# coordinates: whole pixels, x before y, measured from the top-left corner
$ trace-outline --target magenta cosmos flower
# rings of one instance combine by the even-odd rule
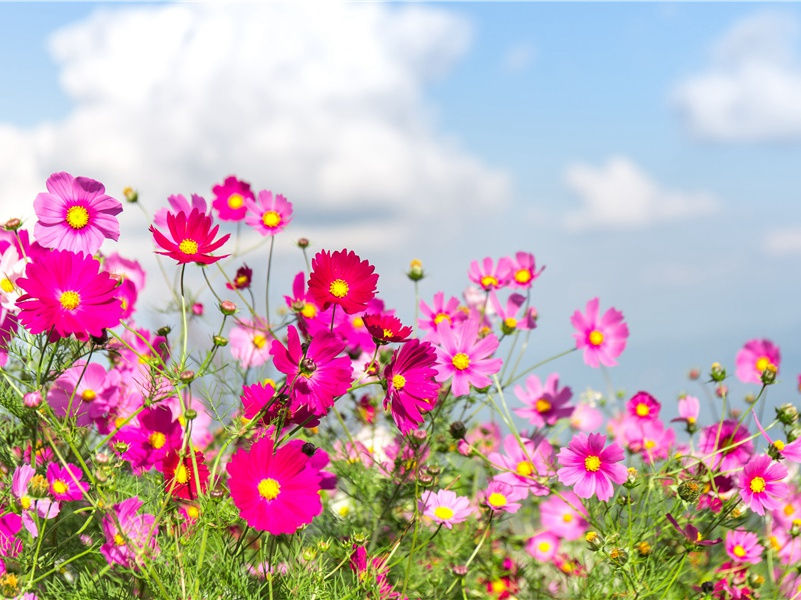
[[[333,305],[339,305],[346,313],[351,314],[366,310],[367,304],[375,295],[378,275],[368,261],[360,259],[353,251],[343,250],[335,252],[321,251],[316,254],[312,261],[312,269],[308,284],[309,292],[322,311]]]
[[[58,501],[71,501],[80,500],[85,492],[89,490],[89,484],[82,481],[83,473],[76,465],[69,463],[63,468],[55,463],[50,463],[47,468],[46,474],[49,485],[49,490],[53,498]]]
[[[490,334],[482,339],[477,339],[479,319],[473,318],[462,323],[452,330],[448,324],[441,323],[436,327],[441,346],[436,350],[438,355],[436,380],[443,383],[452,377],[451,391],[455,397],[469,394],[470,384],[477,388],[483,388],[492,384],[489,375],[497,373],[500,369],[503,361],[499,358],[490,358],[500,344],[495,334]]]
[[[514,390],[516,395],[527,407],[513,411],[520,416],[528,418],[530,423],[539,428],[553,425],[561,418],[570,417],[573,412],[574,408],[568,404],[572,396],[571,388],[566,386],[559,390],[559,373],[553,373],[548,376],[544,386],[536,375],[529,376],[525,383],[525,389],[518,385]]]
[[[544,266],[537,271],[536,268],[535,258],[533,254],[520,251],[516,254],[510,265],[510,285],[520,288],[530,288],[536,278],[544,271]]]
[[[55,381],[47,394],[47,400],[55,416],[63,418],[68,415],[76,420],[76,425],[81,427],[90,425],[94,420],[101,420],[116,404],[119,395],[120,373],[115,370],[108,372],[101,364],[80,362],[64,371]]]
[[[639,391],[627,402],[627,410],[629,415],[633,418],[639,421],[653,421],[659,419],[659,413],[662,405],[650,394],[644,391]]]
[[[211,264],[229,255],[215,256],[209,254],[224,244],[230,236],[228,233],[216,240],[214,239],[219,229],[219,225],[212,227],[212,218],[194,208],[191,213],[180,212],[176,214],[171,212],[167,213],[167,224],[170,236],[169,238],[151,225],[149,229],[153,235],[155,242],[166,251],[156,251],[156,253],[168,256],[176,260],[180,264],[193,262],[203,264]]]
[[[366,314],[363,318],[364,325],[376,344],[386,344],[392,342],[403,342],[411,335],[412,331],[411,327],[403,325],[400,319],[390,314]]]
[[[439,338],[437,332],[438,325],[443,322],[447,324],[449,328],[453,328],[456,323],[466,320],[467,316],[460,308],[459,300],[455,297],[452,297],[445,303],[443,292],[437,292],[434,296],[431,308],[424,301],[420,301],[420,311],[423,316],[418,321],[418,327],[423,330],[429,330],[425,338],[433,343],[439,343]]]
[[[755,412],[752,409],[752,415],[757,427],[776,453],[781,457],[795,463],[801,463],[801,437],[790,443],[786,443],[781,440],[772,440],[760,423]]]
[[[753,442],[749,439],[750,435],[746,427],[735,420],[729,419],[717,424],[711,425],[702,430],[699,445],[699,452],[707,459],[711,459],[712,468],[718,468],[723,471],[727,471],[739,468],[749,460],[753,452]]]
[[[238,179],[234,176],[230,176],[225,179],[223,183],[216,185],[212,188],[215,198],[212,204],[213,208],[217,211],[220,219],[224,221],[240,221],[245,218],[247,211],[246,201],[255,199],[249,183]]]
[[[119,240],[119,224],[116,216],[123,210],[120,202],[105,194],[105,188],[100,182],[84,177],[75,177],[65,172],[51,174],[46,183],[48,193],[39,193],[33,203],[38,219],[33,232],[38,243],[45,247],[89,254],[94,254],[101,246],[105,238]]]
[[[790,490],[787,484],[781,481],[789,474],[785,467],[779,463],[773,462],[769,456],[761,455],[753,458],[745,465],[739,479],[740,491],[740,496],[744,503],[759,515],[764,515],[765,509],[772,510],[778,507],[783,499],[788,495]]]
[[[628,327],[623,321],[623,316],[621,312],[613,308],[609,309],[599,318],[599,298],[594,298],[586,304],[586,312],[575,311],[571,318],[571,322],[576,330],[574,334],[577,349],[584,349],[584,360],[587,365],[596,368],[601,364],[614,367],[617,363],[615,359],[624,351],[629,333]]]
[[[479,285],[485,291],[496,290],[504,287],[509,283],[511,267],[511,262],[509,258],[501,258],[495,266],[491,257],[485,257],[481,263],[477,261],[471,261],[468,273],[469,280]]]
[[[272,438],[266,435],[253,444],[248,452],[240,448],[232,457],[227,467],[231,496],[243,519],[253,528],[273,535],[293,533],[302,526],[310,523],[323,510],[319,492],[321,488],[321,473],[309,456],[303,452],[304,441],[298,439],[289,441],[275,452]]]
[[[245,201],[248,212],[245,220],[246,224],[251,226],[263,236],[274,236],[285,228],[291,221],[293,214],[292,204],[282,195],[266,190],[259,191],[257,200],[249,199]]]
[[[627,479],[627,471],[624,465],[620,464],[624,457],[623,451],[615,442],[604,448],[606,437],[602,434],[595,433],[589,434],[577,433],[567,447],[563,447],[558,455],[559,463],[562,467],[557,472],[558,480],[565,485],[572,486],[576,495],[582,498],[590,498],[594,493],[601,501],[608,501],[614,493],[612,483],[621,484]]]
[[[559,547],[559,538],[549,531],[543,531],[528,539],[524,548],[532,557],[541,562],[547,562],[553,559]]]
[[[568,540],[575,540],[581,538],[587,527],[587,511],[580,499],[572,491],[563,491],[560,496],[552,495],[540,504],[540,516],[542,525],[559,537]]]
[[[758,564],[761,560],[761,556],[764,549],[758,542],[758,536],[751,532],[740,530],[729,530],[726,535],[725,542],[725,549],[730,558],[736,562],[743,563]]]
[[[202,214],[210,215],[211,208],[208,207],[204,198],[196,194],[191,194],[191,203],[182,194],[168,195],[168,203],[170,204],[171,210],[165,207],[157,211],[153,219],[155,226],[161,229],[168,229],[167,219],[167,215],[171,212],[175,214],[182,212],[189,214],[196,208]]]
[[[104,328],[118,326],[122,313],[121,301],[116,297],[115,289],[118,283],[107,273],[101,272],[99,262],[85,254],[78,254],[63,250],[56,250],[42,255],[37,261],[29,263],[26,268],[26,277],[17,280],[17,285],[27,292],[16,301],[20,311],[18,319],[31,333],[36,334],[52,330],[57,336],[64,337],[74,334],[80,339],[86,339],[90,336],[102,337]]]
[[[291,409],[296,410],[305,405],[315,415],[324,415],[333,404],[336,398],[347,392],[352,380],[352,369],[350,359],[346,356],[337,356],[344,350],[344,343],[332,335],[322,332],[315,336],[304,351],[298,332],[294,326],[289,326],[287,333],[287,345],[286,349],[277,339],[272,344],[272,352],[276,368],[287,375],[287,385]]]
[[[110,565],[118,564],[128,568],[137,569],[142,556],[146,554],[152,556],[158,554],[159,550],[157,536],[159,529],[155,522],[155,516],[151,514],[139,514],[138,511],[144,503],[135,496],[113,505],[114,516],[107,514],[102,518],[102,528],[107,542],[99,549]]]
[[[464,521],[473,514],[473,510],[467,497],[457,496],[453,491],[447,490],[440,490],[436,492],[428,491],[423,493],[419,503],[419,510],[426,516],[430,518],[435,522],[451,530],[453,525]]]
[[[749,341],[741,348],[736,357],[736,375],[742,382],[761,384],[762,373],[769,368],[773,369],[778,372],[781,357],[779,348],[767,339],[754,339]]]
[[[436,404],[440,386],[434,379],[437,373],[434,367],[436,360],[436,351],[431,344],[413,338],[394,353],[391,361],[383,373],[387,383],[387,394],[384,400],[385,409],[389,407],[399,430],[404,434],[418,427],[424,421],[422,413],[430,411]]]

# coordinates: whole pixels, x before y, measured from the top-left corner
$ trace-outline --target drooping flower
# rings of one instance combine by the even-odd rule
[[[430,411],[436,404],[440,386],[434,379],[438,371],[434,367],[436,360],[436,351],[432,345],[413,338],[394,353],[391,361],[383,372],[387,383],[387,392],[383,406],[390,409],[394,420],[400,430],[404,434],[418,427],[424,421],[422,413]]]
[[[693,396],[685,395],[678,400],[678,411],[679,417],[671,421],[682,421],[686,423],[688,427],[695,427],[700,410],[700,404],[698,398]]]
[[[708,546],[720,544],[722,540],[721,538],[711,539],[703,539],[699,530],[692,523],[688,523],[685,527],[681,527],[675,518],[669,512],[664,516],[678,532],[688,541],[699,546]]]
[[[285,228],[291,221],[293,214],[292,204],[281,194],[274,194],[267,190],[260,190],[257,199],[246,199],[245,202],[248,212],[245,219],[246,224],[252,227],[263,236],[274,236]]]
[[[782,464],[772,461],[768,455],[761,455],[753,458],[744,466],[739,479],[740,491],[740,496],[744,503],[759,515],[764,515],[765,509],[772,510],[779,506],[782,500],[788,495],[790,490],[787,484],[782,481],[787,475],[787,470]]]
[[[115,292],[117,282],[105,272],[100,272],[100,262],[85,254],[78,254],[64,250],[56,250],[45,254],[36,261],[27,264],[25,278],[19,278],[16,284],[27,293],[17,299],[17,306],[20,310],[18,319],[31,333],[36,334],[53,330],[54,335],[65,338],[72,334],[81,339],[86,339],[90,336],[102,337],[104,328],[110,328],[119,324],[122,312],[121,303]]]
[[[518,385],[514,389],[516,396],[527,406],[513,411],[518,415],[529,419],[530,423],[536,427],[541,428],[547,426],[554,425],[559,419],[569,417],[573,414],[574,407],[568,405],[572,395],[571,388],[566,386],[559,390],[559,373],[553,373],[548,376],[544,385],[536,375],[532,375],[527,378],[525,384],[525,389]]]
[[[121,281],[131,281],[138,293],[144,289],[146,278],[146,273],[138,260],[126,258],[115,252],[104,257],[102,263],[103,270],[109,273],[115,278]]]
[[[156,253],[168,256],[181,264],[193,262],[203,264],[211,264],[229,255],[214,256],[210,253],[221,247],[229,238],[231,234],[226,234],[218,239],[214,239],[218,232],[219,225],[212,227],[212,218],[194,208],[191,213],[180,212],[176,214],[169,212],[167,216],[167,224],[170,236],[169,238],[151,224],[149,229],[153,235],[154,241],[165,251],[156,251]]]
[[[193,500],[197,498],[199,493],[205,493],[208,486],[209,471],[206,465],[203,453],[193,449],[194,459],[191,454],[182,455],[178,450],[173,450],[163,461],[162,468],[164,479],[164,489],[174,497],[186,500]]]
[[[310,457],[303,452],[304,441],[295,439],[288,442],[275,451],[271,436],[265,436],[258,440],[247,451],[241,448],[232,456],[227,467],[231,496],[243,519],[253,528],[273,535],[293,533],[302,526],[308,524],[323,511],[319,494],[321,478],[320,471],[312,465]]]
[[[233,176],[228,176],[222,184],[215,185],[212,189],[215,196],[212,206],[218,213],[219,218],[224,221],[240,221],[244,219],[247,213],[246,200],[254,200],[254,195],[250,188],[250,184]]]
[[[623,316],[621,312],[613,308],[608,309],[599,319],[599,298],[593,298],[586,304],[586,312],[575,311],[571,318],[571,322],[576,330],[574,337],[576,341],[576,348],[584,350],[583,357],[586,364],[596,368],[600,365],[613,366],[617,365],[616,358],[624,351],[629,333],[628,327],[623,321]]]
[[[387,314],[366,314],[363,318],[364,325],[377,344],[384,344],[392,342],[403,342],[411,335],[412,331],[411,327],[405,326],[402,323],[397,317]]]
[[[44,247],[93,255],[106,239],[119,240],[119,223],[116,217],[122,210],[122,203],[105,194],[105,188],[100,182],[84,177],[75,177],[65,172],[51,174],[46,183],[48,193],[39,193],[34,201],[34,207],[38,220],[34,229],[35,239]]]
[[[537,324],[537,312],[535,308],[529,307],[523,314],[518,317],[518,311],[526,302],[525,296],[516,293],[510,294],[504,308],[499,300],[494,290],[489,294],[489,304],[488,308],[492,308],[500,321],[501,332],[505,335],[510,335],[516,331],[534,329]]]
[[[88,491],[89,487],[89,483],[81,481],[83,477],[83,471],[75,465],[68,462],[64,468],[55,463],[49,463],[46,474],[49,485],[49,490],[54,499],[60,501],[73,501],[82,499],[84,493]]]
[[[510,265],[510,276],[509,281],[510,285],[520,288],[530,288],[535,280],[541,274],[545,267],[541,267],[537,272],[536,267],[534,254],[518,251],[515,256]]]
[[[297,330],[294,326],[289,326],[287,332],[287,348],[276,339],[272,344],[272,352],[276,368],[287,375],[287,392],[290,398],[290,409],[296,409],[304,405],[315,415],[324,415],[333,404],[336,398],[347,392],[352,380],[352,368],[348,356],[339,356],[345,345],[332,335],[325,333],[318,334],[310,342],[304,352]]]
[[[378,274],[374,272],[375,268],[366,260],[362,260],[354,251],[343,250],[334,252],[319,251],[312,260],[312,271],[309,277],[308,287],[310,293],[323,311],[331,305],[339,305],[346,313],[351,314],[365,310],[370,299],[375,296]]]
[[[563,447],[558,455],[559,463],[562,467],[557,472],[558,480],[565,485],[573,486],[573,490],[580,498],[589,498],[595,494],[602,501],[608,501],[614,494],[613,483],[621,485],[627,478],[627,471],[624,465],[620,464],[624,457],[623,451],[615,442],[605,448],[606,437],[602,434],[593,433],[591,434],[577,433],[567,447]]]
[[[761,556],[764,549],[758,542],[758,536],[751,532],[740,530],[729,530],[726,535],[725,542],[725,548],[727,553],[732,560],[738,563],[744,563],[757,564],[761,562]]]
[[[710,425],[702,430],[699,445],[699,452],[707,459],[711,460],[712,468],[718,468],[723,471],[733,470],[742,466],[748,461],[752,454],[754,446],[748,430],[744,425],[733,419],[727,419],[721,423]]]
[[[736,375],[742,382],[760,384],[763,372],[769,368],[778,373],[781,357],[779,348],[768,339],[754,339],[748,341],[739,351],[736,356]]]
[[[172,210],[165,207],[158,210],[155,214],[153,219],[155,226],[161,229],[168,229],[167,215],[171,212],[175,214],[182,212],[189,214],[196,209],[202,214],[210,216],[211,207],[207,205],[203,197],[196,194],[191,194],[191,204],[182,194],[168,195],[168,201]]]
[[[511,262],[508,257],[500,258],[496,266],[491,257],[485,257],[480,265],[477,260],[471,261],[468,273],[469,280],[479,285],[484,291],[496,290],[504,287],[508,285],[511,274]]]
[[[577,495],[570,491],[563,491],[559,496],[555,495],[548,497],[540,506],[540,516],[542,525],[556,535],[567,540],[575,540],[581,538],[587,527],[587,512],[582,502]]]
[[[525,546],[525,550],[533,557],[540,562],[549,562],[555,555],[559,547],[559,538],[549,531],[543,531],[528,539]]]
[[[156,556],[159,552],[157,538],[159,527],[155,523],[155,516],[147,513],[139,514],[139,510],[143,504],[139,497],[135,496],[113,505],[114,516],[107,514],[102,518],[102,528],[107,542],[101,546],[100,550],[110,566],[118,564],[128,568],[138,570],[142,556]]]
[[[464,521],[473,514],[473,510],[467,497],[459,496],[454,492],[450,490],[443,489],[436,492],[431,491],[427,491],[423,493],[419,502],[419,510],[426,516],[430,518],[436,523],[440,524],[449,529],[451,529],[453,525]]]
[[[444,382],[452,378],[451,390],[454,396],[468,395],[471,384],[478,389],[489,386],[492,382],[489,376],[498,372],[503,364],[502,358],[490,358],[500,344],[495,334],[490,334],[479,341],[478,337],[479,321],[475,317],[462,323],[452,330],[448,324],[441,323],[436,327],[441,344],[437,349],[437,381]]]
[[[7,363],[8,359],[8,344],[15,336],[18,326],[18,322],[16,316],[4,308],[0,307],[0,367],[4,367]]]
[[[238,268],[232,282],[226,282],[226,287],[233,290],[246,289],[250,287],[252,279],[253,270],[245,264]]]

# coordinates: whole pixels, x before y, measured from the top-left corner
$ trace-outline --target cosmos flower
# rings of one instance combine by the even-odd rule
[[[387,392],[384,402],[384,408],[389,407],[396,424],[403,434],[417,428],[424,420],[421,413],[430,411],[436,404],[440,386],[434,379],[437,372],[434,366],[436,362],[436,351],[431,344],[413,339],[394,352],[392,359],[383,372],[387,383]]]
[[[467,314],[461,310],[459,301],[456,297],[452,297],[445,303],[443,292],[437,292],[434,296],[431,308],[422,299],[419,306],[422,317],[418,319],[418,327],[422,330],[428,331],[425,339],[435,344],[439,343],[439,338],[437,332],[439,324],[445,322],[449,328],[453,328],[456,323],[463,321],[467,318]]]
[[[426,516],[430,518],[435,522],[451,530],[453,525],[464,521],[473,514],[473,510],[467,497],[458,496],[453,491],[444,489],[436,492],[431,491],[427,491],[422,494],[419,503],[419,510]]]
[[[238,268],[236,274],[231,282],[226,282],[226,287],[232,290],[237,289],[246,289],[251,286],[253,270],[244,264]]]
[[[288,442],[276,450],[270,435],[257,440],[247,451],[241,448],[231,457],[227,467],[231,497],[247,524],[255,529],[268,532],[273,535],[293,533],[302,526],[308,524],[323,511],[319,493],[321,481],[320,471],[312,463],[311,458],[303,452],[304,441],[296,439]]]
[[[515,258],[510,261],[510,271],[509,284],[514,287],[523,288],[530,288],[535,280],[537,279],[544,269],[544,266],[537,271],[536,268],[535,259],[533,254],[520,251],[515,254]]]
[[[168,256],[181,264],[193,262],[201,264],[211,264],[229,255],[213,256],[211,253],[223,245],[231,235],[226,234],[218,239],[214,239],[219,229],[219,225],[212,227],[212,218],[194,208],[191,213],[180,212],[176,214],[169,211],[166,218],[170,237],[166,236],[152,225],[149,229],[153,235],[154,241],[165,251],[156,251],[156,253]]]
[[[600,365],[613,366],[617,364],[616,359],[624,350],[629,333],[628,327],[623,321],[622,313],[613,308],[608,309],[599,319],[599,298],[594,298],[586,304],[586,312],[575,311],[571,318],[571,322],[576,330],[574,337],[576,341],[576,348],[584,350],[583,356],[586,364],[596,368]]]
[[[514,293],[509,295],[505,307],[502,306],[494,290],[489,294],[489,306],[500,320],[500,324],[501,332],[505,335],[510,335],[516,331],[523,330],[528,330],[536,328],[537,322],[537,312],[535,308],[530,307],[518,318],[518,311],[526,302],[526,298],[520,294]]]
[[[30,514],[35,513],[39,519],[52,519],[59,515],[60,509],[60,503],[47,497],[40,497],[43,489],[36,489],[38,484],[30,485],[35,475],[41,482],[42,478],[41,474],[37,476],[34,468],[27,464],[22,464],[15,469],[12,479],[11,493],[18,499],[19,505],[22,510],[21,517],[23,525],[33,538],[38,537],[38,530],[35,520]]]
[[[480,265],[477,260],[471,261],[468,273],[469,280],[479,285],[485,291],[496,290],[505,287],[509,282],[511,274],[511,262],[509,258],[500,258],[496,266],[491,257],[485,257]]]
[[[115,448],[121,448],[119,454],[130,463],[134,474],[140,474],[155,466],[158,470],[163,471],[162,463],[170,452],[181,447],[182,437],[182,428],[179,422],[173,419],[170,409],[164,405],[157,405],[144,409],[138,416],[138,425],[127,425],[118,431],[113,440]]]
[[[323,311],[331,305],[338,305],[348,314],[364,311],[367,307],[367,303],[375,296],[378,274],[374,272],[375,268],[368,261],[360,259],[353,251],[343,250],[337,252],[319,251],[312,260],[312,269],[308,284],[309,292]]]
[[[280,232],[291,222],[293,214],[292,204],[282,195],[273,193],[267,190],[263,190],[258,193],[258,199],[246,199],[245,203],[248,212],[244,221],[263,236],[273,236]]]
[[[193,449],[194,461],[191,454],[181,455],[178,450],[173,450],[167,455],[162,464],[162,470],[164,477],[164,489],[174,497],[186,500],[193,500],[197,498],[199,493],[205,493],[208,486],[209,473],[203,453]]]
[[[555,555],[559,547],[559,538],[550,531],[543,531],[528,539],[525,546],[525,550],[533,557],[540,562],[549,562]]]
[[[499,371],[503,362],[501,358],[490,358],[500,343],[493,333],[479,340],[477,336],[479,325],[478,319],[473,318],[460,324],[453,330],[445,322],[436,326],[441,345],[437,349],[437,381],[444,382],[452,378],[451,390],[454,396],[468,395],[471,384],[476,388],[488,387],[492,382],[489,376]]]
[[[606,437],[602,434],[594,433],[590,434],[577,433],[567,447],[563,447],[558,455],[559,463],[562,467],[557,472],[558,480],[565,485],[573,486],[573,490],[580,498],[589,498],[595,495],[602,501],[608,501],[614,494],[613,483],[622,484],[627,478],[627,471],[624,465],[620,464],[624,457],[623,451],[615,442],[604,448]]]
[[[582,502],[577,495],[570,491],[563,491],[560,496],[552,495],[540,504],[540,519],[544,527],[559,537],[568,540],[576,540],[581,538],[587,527],[587,512]]]
[[[761,562],[761,558],[764,547],[758,543],[758,536],[751,532],[740,530],[730,530],[726,532],[725,547],[727,553],[732,560],[738,563],[744,563],[757,564]]]
[[[525,489],[500,481],[496,479],[492,479],[484,493],[485,501],[486,505],[492,510],[496,512],[502,512],[515,513],[520,509],[522,500],[526,497],[526,493]]]
[[[23,291],[16,285],[16,281],[23,275],[28,259],[20,257],[14,246],[9,246],[0,255],[0,308],[13,314],[17,313],[16,301]]]
[[[543,496],[549,493],[548,486],[541,483],[540,478],[552,476],[552,445],[542,436],[535,436],[531,439],[524,437],[517,438],[514,434],[509,434],[504,438],[503,445],[504,453],[492,452],[488,454],[487,459],[492,466],[502,472],[493,479],[522,489],[524,497],[528,492],[537,496]]]
[[[88,491],[89,487],[89,483],[81,481],[83,477],[83,472],[75,465],[68,462],[64,468],[55,463],[50,463],[47,468],[46,474],[49,485],[49,491],[53,498],[58,501],[73,501],[82,499],[84,493]]]
[[[796,463],[801,463],[801,437],[792,442],[788,443],[778,439],[774,441],[769,436],[757,417],[756,412],[752,410],[752,416],[758,429],[772,447],[771,452],[775,452],[773,456],[777,455],[790,461]]]
[[[721,423],[710,425],[702,430],[699,445],[699,451],[702,455],[711,460],[712,467],[725,471],[736,469],[744,465],[750,459],[754,447],[748,430],[744,425],[733,419],[727,419]]]
[[[397,317],[387,314],[366,314],[363,318],[364,325],[377,344],[384,344],[392,342],[402,342],[406,340],[412,332],[411,327],[405,326],[402,323]]]
[[[176,214],[183,212],[189,214],[196,209],[202,214],[210,216],[211,207],[207,207],[206,201],[203,197],[196,194],[191,194],[191,204],[182,194],[178,194],[168,196],[168,203],[170,204],[171,210],[165,207],[158,210],[153,219],[155,226],[161,229],[168,229],[167,217],[170,212]]]
[[[527,378],[525,384],[525,389],[518,385],[514,389],[516,395],[526,406],[513,411],[520,416],[528,418],[530,423],[536,427],[540,428],[553,425],[561,418],[570,417],[573,412],[574,408],[568,404],[572,396],[571,388],[566,386],[559,390],[559,373],[553,373],[548,376],[544,385],[536,375],[532,375]]]
[[[747,342],[739,351],[736,356],[736,375],[742,382],[761,384],[762,373],[768,368],[772,368],[777,374],[781,359],[780,349],[768,339],[754,339]]]
[[[270,347],[272,339],[266,324],[261,319],[254,321],[241,319],[230,329],[228,337],[229,341],[229,350],[234,358],[238,360],[242,368],[246,369],[264,364],[270,358]]]
[[[102,337],[104,328],[110,328],[119,324],[122,313],[121,302],[116,296],[117,283],[108,273],[100,272],[100,262],[85,254],[78,254],[64,250],[56,250],[45,254],[36,261],[27,264],[25,278],[19,278],[16,284],[27,293],[17,299],[17,306],[20,310],[18,318],[30,333],[36,334],[53,330],[53,334],[59,337],[67,337],[73,334],[78,338],[84,340],[91,336]]]
[[[155,523],[155,516],[151,514],[138,514],[139,510],[144,503],[136,495],[112,506],[114,516],[107,514],[102,518],[102,528],[107,542],[101,546],[100,550],[110,566],[118,564],[138,571],[140,557],[145,555],[154,556],[160,551],[157,540],[159,528]]]
[[[627,403],[627,410],[629,415],[633,418],[642,421],[651,421],[659,419],[659,413],[661,405],[652,395],[644,391],[638,391]]]
[[[216,185],[212,188],[215,198],[212,203],[213,208],[217,211],[220,219],[224,221],[240,221],[244,219],[247,213],[246,200],[254,200],[254,195],[250,188],[250,184],[233,176],[228,176],[223,183]]]
[[[38,220],[34,229],[34,234],[38,243],[48,248],[93,254],[98,250],[106,238],[119,240],[119,223],[116,217],[122,210],[122,203],[105,194],[105,188],[100,182],[84,177],[75,177],[65,172],[51,174],[46,183],[48,193],[39,193],[34,201],[34,207]]]
[[[787,475],[787,469],[779,463],[773,462],[769,456],[761,455],[753,458],[744,466],[739,478],[740,496],[744,503],[759,515],[764,515],[765,509],[772,510],[779,506],[782,500],[788,495],[790,490],[788,485],[782,481]]]
[[[89,426],[93,421],[102,419],[115,405],[121,376],[117,370],[108,371],[100,364],[79,362],[65,370],[54,382],[47,394],[47,400],[55,416],[75,418],[77,427]]]

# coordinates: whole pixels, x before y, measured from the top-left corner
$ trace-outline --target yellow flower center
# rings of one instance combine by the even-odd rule
[[[67,210],[66,217],[66,221],[69,226],[76,230],[79,230],[85,227],[89,221],[89,213],[85,207],[78,205],[74,205]]]
[[[353,327],[358,329],[364,327],[364,321],[362,317],[358,316],[357,316],[353,318],[352,323]]]
[[[438,506],[434,511],[434,515],[439,519],[445,521],[450,520],[454,515],[454,511],[450,507],[444,506]]]
[[[508,587],[506,583],[503,580],[499,579],[495,580],[491,583],[492,592],[497,593],[503,592],[507,591]]]
[[[166,437],[164,433],[156,431],[150,434],[148,441],[152,448],[156,449],[160,449],[165,445],[166,441]]]
[[[511,330],[516,328],[517,324],[517,319],[510,317],[506,317],[508,318],[504,319],[503,323],[506,328]]]
[[[777,449],[776,450],[780,452],[784,450],[785,446],[784,442],[780,440],[777,440],[773,442],[773,446]]]
[[[741,558],[745,556],[746,552],[745,548],[741,545],[737,543],[732,550],[733,554],[738,557]]]
[[[302,315],[306,318],[310,319],[315,317],[317,313],[317,308],[312,304],[306,303],[300,311]]]
[[[244,275],[239,275],[241,276],[236,277],[235,281],[236,285],[240,287],[245,285],[248,281],[248,276]]]
[[[125,541],[123,537],[118,533],[114,535],[114,541],[115,545],[119,546],[123,546],[125,545]]]
[[[267,500],[270,501],[276,498],[280,492],[280,484],[275,479],[269,478],[265,478],[260,481],[258,485],[258,491],[261,496]]]
[[[275,211],[271,210],[266,212],[262,215],[262,221],[265,226],[273,228],[277,226],[281,223],[281,217],[279,213]]]
[[[395,374],[392,378],[392,384],[395,389],[399,390],[403,388],[406,384],[406,380],[404,376],[399,374]]]
[[[3,278],[0,282],[0,289],[7,293],[10,293],[14,291],[15,287],[9,278]]]
[[[261,334],[256,334],[252,339],[252,343],[254,347],[260,350],[265,347],[267,341],[265,336]]]
[[[62,494],[67,493],[68,487],[64,481],[59,479],[53,480],[52,486],[53,492],[57,494]]]
[[[573,518],[573,517],[572,513],[567,512],[569,513],[564,513],[562,517],[563,522],[568,523],[572,522]]]
[[[452,363],[454,367],[458,370],[463,371],[469,367],[470,363],[470,359],[466,354],[462,353],[457,353],[452,359]]]
[[[443,321],[446,320],[450,323],[451,322],[451,318],[448,314],[441,312],[435,316],[434,320],[434,324],[438,324]]]
[[[497,508],[505,506],[507,504],[507,500],[506,496],[498,492],[494,492],[488,496],[488,503],[493,507]]]
[[[538,545],[538,548],[540,552],[545,553],[551,550],[551,545],[549,542],[545,541],[540,541]]]
[[[31,497],[26,495],[20,498],[20,504],[23,510],[25,510],[29,509],[32,503]]]
[[[537,400],[535,404],[535,408],[537,412],[542,413],[549,411],[552,407],[552,404],[546,399],[543,397]]]
[[[480,280],[482,287],[486,288],[491,287],[497,287],[499,282],[498,282],[497,278],[491,275],[485,275]]]
[[[645,403],[641,402],[642,403],[638,403],[635,410],[637,415],[640,417],[645,417],[649,415],[650,411],[650,407]]]
[[[517,464],[516,469],[516,474],[527,477],[533,473],[533,466],[531,462],[527,461],[522,461]]]
[[[198,244],[193,240],[187,238],[180,242],[179,247],[180,252],[187,255],[195,255],[198,251]]]
[[[94,390],[90,389],[85,389],[81,395],[81,399],[85,402],[89,403],[93,402],[96,398],[96,394]]]
[[[342,298],[346,296],[349,290],[349,286],[344,280],[340,279],[336,279],[330,284],[329,288],[329,292],[334,296],[338,298]]]
[[[761,373],[770,367],[773,366],[771,360],[766,356],[760,356],[755,364],[757,372]]]
[[[78,292],[69,290],[62,293],[59,298],[59,302],[63,308],[70,311],[74,310],[79,306],[81,298]]]
[[[792,504],[788,504],[784,507],[783,511],[786,516],[790,516],[795,513],[795,508]]]
[[[234,210],[241,208],[244,204],[244,200],[243,196],[237,193],[234,193],[229,196],[227,200],[228,207]]]
[[[754,477],[751,481],[749,485],[751,491],[755,493],[760,493],[764,491],[766,487],[766,483],[763,477]]]
[[[586,457],[584,462],[586,471],[591,472],[597,472],[600,468],[601,462],[599,457],[595,455],[590,455]]]
[[[175,470],[174,475],[174,479],[177,483],[182,484],[186,484],[189,480],[189,473],[187,469],[182,462]]]
[[[653,449],[656,445],[656,444],[655,440],[650,439],[646,439],[644,443],[644,447],[648,450],[649,450]]]
[[[601,332],[597,330],[592,330],[589,335],[589,340],[590,344],[596,347],[600,346],[604,340],[604,336]]]
[[[199,508],[193,505],[191,505],[186,508],[186,513],[188,517],[194,520],[196,520],[199,516],[200,512]]]
[[[532,275],[529,269],[520,269],[515,272],[514,277],[515,281],[522,284],[528,283],[532,279]]]
[[[394,336],[394,332],[392,330],[385,328],[382,333],[384,338],[391,338]]]

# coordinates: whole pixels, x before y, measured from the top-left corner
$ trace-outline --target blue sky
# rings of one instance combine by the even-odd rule
[[[324,244],[353,247],[378,265],[384,297],[408,318],[411,314],[410,291],[401,274],[410,258],[421,257],[432,276],[421,284],[426,299],[439,289],[459,295],[470,260],[528,250],[547,266],[533,297],[543,316],[529,358],[536,360],[570,346],[569,314],[593,296],[624,311],[632,331],[630,345],[611,377],[630,392],[643,387],[670,404],[680,391],[698,391],[683,378],[688,368],[718,360],[733,367],[735,351],[748,339],[768,336],[783,348],[782,386],[770,400],[793,400],[801,359],[798,273],[801,256],[801,67],[801,7],[790,4],[447,4],[351,6],[318,12],[242,4],[224,14],[204,5],[182,5],[174,12],[161,5],[0,4],[0,158],[7,157],[3,195],[36,193],[50,171],[63,169],[100,178],[113,190],[134,182],[152,213],[166,193],[204,191],[230,173],[286,193],[298,211],[277,272],[287,280],[299,266],[291,248],[294,237],[306,234]],[[601,376],[572,356],[554,366],[576,391],[605,385]],[[259,39],[273,35],[276,43],[259,46]],[[131,231],[145,223],[131,215]],[[143,239],[131,233],[130,249]],[[271,34],[258,35],[261,21]]]

